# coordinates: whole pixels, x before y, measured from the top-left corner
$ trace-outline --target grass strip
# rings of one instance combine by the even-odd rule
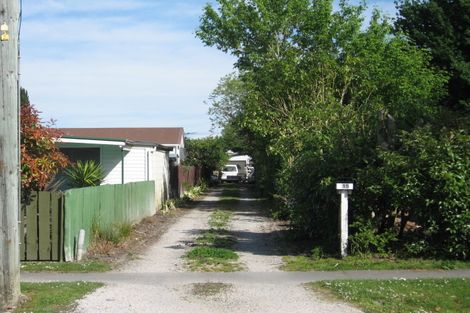
[[[374,258],[376,257],[349,256],[343,259],[331,258],[314,258],[306,256],[287,256],[282,258],[284,263],[281,268],[284,271],[327,271],[354,270],[385,270],[408,269],[421,269],[425,270],[438,269],[465,269],[470,268],[470,262],[450,260],[416,259]]]
[[[196,247],[188,252],[185,256],[187,258],[189,267],[191,271],[214,272],[229,272],[236,271],[241,269],[240,265],[236,262],[239,257],[235,252],[229,249],[212,247],[202,246],[200,247]]]
[[[85,282],[64,282],[62,283],[21,283],[21,287],[22,293],[28,298],[13,312],[18,313],[28,312],[41,313],[47,313],[64,312],[69,310],[75,301],[98,288],[103,286],[103,283]]]
[[[228,229],[228,227],[232,214],[226,211],[219,210],[215,210],[211,215],[209,219],[208,223],[211,229],[218,230],[224,230]]]
[[[240,190],[238,185],[232,184],[225,184],[223,188],[220,198],[219,203],[222,207],[226,208],[226,207],[238,202],[240,198]]]
[[[85,272],[105,272],[111,270],[111,267],[108,263],[95,261],[88,262],[82,262],[78,263],[66,262],[21,262],[21,271],[32,272],[61,272],[65,273],[70,272],[78,272],[76,273]]]
[[[208,222],[210,229],[202,232],[196,239],[198,246],[187,252],[185,256],[188,262],[189,269],[193,271],[214,272],[229,272],[242,269],[237,261],[240,257],[231,248],[236,241],[228,232],[229,225],[232,213],[218,209],[211,214]]]
[[[197,247],[188,252],[187,257],[190,259],[208,259],[229,260],[235,260],[240,257],[233,251],[228,249],[203,246],[200,247]]]
[[[309,284],[313,289],[327,294],[335,298],[344,300],[357,306],[366,312],[373,313],[437,312],[470,312],[470,280],[464,279],[423,279],[411,280],[400,279],[396,280],[349,280],[327,281],[313,283]]]

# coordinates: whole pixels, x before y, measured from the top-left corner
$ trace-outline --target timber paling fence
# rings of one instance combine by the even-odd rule
[[[189,188],[194,186],[198,183],[201,178],[201,168],[193,166],[186,166],[181,165],[177,166],[172,166],[170,169],[170,180],[171,192],[172,196],[178,198],[183,197],[185,191]]]
[[[109,228],[116,224],[125,223],[132,224],[138,222],[144,218],[156,214],[154,181],[147,181],[120,185],[107,185],[67,190],[63,193],[57,192],[38,192],[33,195],[31,203],[22,207],[20,215],[21,220],[20,231],[20,256],[22,261],[72,261],[75,256],[76,246],[80,229],[84,229],[86,234],[85,239],[85,248],[89,245],[93,223],[101,229]]]

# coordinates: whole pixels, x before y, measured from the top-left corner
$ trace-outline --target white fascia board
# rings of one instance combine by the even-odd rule
[[[59,143],[64,143],[83,144],[102,145],[117,146],[121,146],[121,147],[126,145],[126,143],[122,141],[113,141],[99,140],[87,139],[67,138],[60,138],[56,141]]]

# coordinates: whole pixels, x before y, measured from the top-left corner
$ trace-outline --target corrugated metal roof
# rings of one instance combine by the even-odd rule
[[[181,144],[184,136],[184,129],[180,127],[170,128],[151,127],[147,128],[63,128],[59,129],[64,133],[64,136],[68,136],[92,138],[93,137],[97,138],[120,139],[124,138],[128,140],[137,141],[150,142],[160,144],[169,144],[174,145]]]

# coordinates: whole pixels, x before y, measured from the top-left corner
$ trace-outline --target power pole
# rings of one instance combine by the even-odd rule
[[[20,0],[0,0],[0,33],[1,37],[0,46],[0,166],[0,312],[16,306],[20,293],[19,235],[18,214],[20,203],[20,170],[19,142],[19,39]]]

